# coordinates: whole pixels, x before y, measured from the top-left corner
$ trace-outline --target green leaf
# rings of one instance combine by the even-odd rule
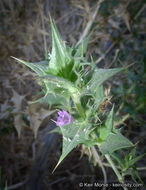
[[[47,74],[49,68],[48,63],[48,61],[44,61],[33,63],[24,61],[20,59],[13,57],[11,58],[13,58],[19,62],[24,64],[30,68],[40,76],[43,76]]]
[[[128,156],[129,160],[133,159],[135,157],[136,153],[137,146],[135,146],[131,151]]]
[[[36,101],[34,102],[46,103],[50,105],[50,106],[55,105],[66,105],[67,103],[66,99],[63,97],[56,94],[56,95],[49,93],[47,94],[43,97],[39,99]]]
[[[70,58],[71,59],[68,52],[67,51],[66,47],[63,44],[61,37],[54,22],[53,22],[51,18],[50,20],[52,33],[52,51],[50,57],[49,67],[52,72],[54,72],[54,74],[57,74],[59,70],[63,69],[61,68],[66,68],[67,64],[71,63],[70,62]]]
[[[114,106],[113,106],[105,122],[105,126],[100,128],[100,138],[103,140],[105,140],[109,135],[112,131],[113,127],[113,118],[114,110]]]
[[[113,122],[114,108],[114,104],[105,122],[105,126],[106,126],[108,130],[109,128],[109,131],[112,131],[113,127]]]
[[[140,183],[143,184],[144,187],[145,185],[140,176],[136,168],[134,169],[133,170],[131,174],[133,180],[137,183],[138,182],[134,179],[137,177]],[[134,175],[135,175],[135,176],[134,177]]]
[[[68,80],[61,77],[49,74],[47,74],[47,75],[40,78],[40,80],[44,81],[47,87],[49,87],[50,84],[52,85],[52,84],[56,86],[54,88],[58,87],[59,88],[63,88],[70,92],[72,94],[78,94],[79,92],[79,88],[75,87],[74,83],[73,83]],[[49,88],[48,89],[48,94],[49,92]]]
[[[126,168],[125,166],[126,169],[133,166],[136,162],[142,158],[145,154],[141,155],[137,157],[136,156],[136,152],[137,146],[135,146],[129,154],[125,156],[125,161],[126,165],[125,163]]]
[[[111,153],[117,150],[124,148],[131,147],[133,144],[125,137],[120,133],[119,132],[115,134],[114,133],[110,133],[106,140],[102,142],[99,146],[100,149],[103,154],[106,154]]]
[[[77,47],[76,52],[74,56],[77,57],[84,57],[85,53],[86,53],[89,40],[91,36],[91,35],[92,34],[88,35],[88,37],[83,40],[84,41],[80,43]]]
[[[118,163],[122,169],[123,168],[125,167],[124,163],[125,165],[123,157],[119,154],[115,152],[114,151],[111,155]]]
[[[97,91],[99,86],[105,81],[116,74],[123,70],[123,68],[107,69],[100,69],[96,68],[94,71],[94,72],[90,81],[87,83],[86,88],[92,90],[90,91],[95,92]]]
[[[50,93],[50,89],[49,87],[50,83],[53,84],[54,84],[54,86],[58,87],[58,89],[64,88],[66,93],[66,95],[63,90],[59,93],[62,95],[66,97],[67,95],[67,97],[71,97],[74,103],[76,108],[80,115],[84,118],[86,117],[85,114],[85,112],[81,104],[80,99],[81,94],[80,89],[71,82],[70,81],[65,79],[61,77],[56,76],[49,74],[43,77],[41,77],[41,80],[44,81],[45,85],[46,85],[47,93]]]
[[[131,167],[138,161],[144,157],[146,155],[144,154],[139,156],[138,156],[133,159],[129,161],[128,166]]]
[[[63,137],[63,147],[62,154],[54,170],[58,167],[58,166],[71,151],[78,145],[83,143],[84,144],[88,145],[92,144],[89,138],[89,135],[91,131],[91,126],[86,123],[85,121],[83,122],[77,121],[77,120],[72,123],[72,124],[61,127],[60,127]]]
[[[95,103],[95,109],[98,109],[100,105],[106,98],[104,92],[103,85],[99,85],[101,86],[97,86],[99,87],[97,88],[94,96],[95,101],[94,105]]]

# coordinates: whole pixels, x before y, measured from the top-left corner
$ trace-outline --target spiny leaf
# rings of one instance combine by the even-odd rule
[[[61,70],[61,68],[65,68],[66,66],[70,61],[70,57],[67,51],[67,50],[63,44],[62,39],[61,41],[61,37],[54,22],[53,22],[51,18],[50,20],[51,24],[52,36],[52,50],[49,64],[49,68],[56,73],[58,73],[59,70]]]
[[[46,84],[47,92],[48,93],[50,93],[50,87],[49,89],[50,82],[50,80],[53,85],[54,83],[54,87],[59,89],[64,88],[66,93],[65,95],[65,92],[63,96],[64,96],[68,98],[71,97],[74,103],[76,108],[80,115],[84,118],[86,117],[80,101],[81,91],[79,88],[80,87],[75,86],[75,84],[61,77],[56,76],[49,74],[43,77],[41,77],[41,80]],[[63,91],[63,89],[61,93],[60,91],[60,95]],[[54,92],[56,92],[55,89]]]
[[[119,132],[115,134],[114,133],[110,133],[106,140],[102,142],[99,146],[100,149],[103,154],[106,154],[111,153],[117,150],[124,148],[131,147],[133,144],[125,137],[120,133]]]
[[[98,108],[102,102],[106,99],[104,92],[103,85],[99,85],[95,93],[94,98],[95,99],[94,106],[95,104],[95,109],[99,109]]]
[[[94,72],[91,79],[86,86],[86,88],[91,90],[92,92],[96,92],[99,86],[105,81],[116,74],[123,70],[123,68],[107,69],[100,69],[96,68],[94,71]]]
[[[20,138],[21,134],[22,127],[26,125],[25,124],[22,118],[22,116],[19,112],[19,114],[15,115],[14,120],[14,125],[16,129],[18,134],[18,138]]]
[[[89,137],[89,135],[91,131],[91,126],[89,125],[85,122],[74,121],[72,124],[61,127],[60,127],[62,135],[63,135],[63,147],[62,154],[54,170],[58,167],[58,166],[64,159],[77,145],[82,143],[86,144],[90,144],[91,143]]]
[[[42,77],[39,79],[47,83],[47,86],[50,84],[48,83],[56,85],[58,88],[63,88],[67,89],[70,93],[79,93],[79,88],[75,87],[74,83],[71,82],[66,79],[65,79],[61,77],[49,74],[47,75]]]
[[[113,106],[105,122],[105,126],[100,128],[100,138],[103,140],[105,140],[109,135],[112,131],[113,127],[113,120],[114,106]]]
[[[92,34],[88,35],[88,37],[83,40],[83,42],[78,45],[76,50],[75,57],[84,57],[85,53],[86,53],[89,40],[91,36],[91,35]]]
[[[65,98],[62,97],[58,95],[54,95],[50,93],[47,94],[43,97],[37,100],[36,102],[45,103],[46,103],[52,106],[53,105],[65,104],[66,102]]]
[[[11,100],[14,104],[15,109],[14,110],[15,115],[14,120],[14,124],[18,134],[19,139],[20,138],[21,132],[22,127],[26,125],[25,124],[23,121],[21,113],[22,103],[22,102],[24,98],[25,97],[20,95],[13,89],[12,88],[13,94],[13,98],[12,96]]]
[[[20,59],[16,58],[12,56],[12,58],[13,58],[19,62],[24,64],[30,68],[34,71],[40,76],[42,76],[46,75],[47,72],[49,67],[48,65],[48,61],[44,61],[33,63],[24,61]]]
[[[143,158],[146,154],[145,154],[138,156],[129,161],[128,166],[129,164],[129,167],[133,166],[136,162]]]
[[[114,104],[105,122],[105,125],[111,132],[113,128],[113,122],[114,108]]]
[[[129,154],[129,159],[131,159],[135,157],[136,154],[137,144],[131,151]]]

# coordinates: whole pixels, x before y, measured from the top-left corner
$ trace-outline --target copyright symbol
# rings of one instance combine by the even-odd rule
[[[83,187],[83,183],[79,183],[79,187]]]

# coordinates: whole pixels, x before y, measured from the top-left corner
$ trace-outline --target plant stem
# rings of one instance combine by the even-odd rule
[[[77,94],[73,94],[72,97],[75,105],[78,112],[81,116],[82,117],[85,119],[86,117],[85,112],[81,104],[80,100],[80,96]]]
[[[93,146],[91,147],[92,153],[93,155],[95,160],[100,166],[101,167],[104,179],[104,183],[106,186],[107,182],[107,176],[106,171],[101,160],[100,156],[97,151],[95,147]],[[103,190],[107,189],[105,188],[107,187],[103,187]]]
[[[106,154],[105,156],[107,160],[111,166],[115,173],[120,183],[124,185],[124,182],[123,178],[120,173],[116,167],[109,154]],[[126,186],[125,188],[123,185],[123,189],[125,190],[128,190]]]

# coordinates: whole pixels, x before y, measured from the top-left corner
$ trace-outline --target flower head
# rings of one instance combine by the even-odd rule
[[[62,126],[70,124],[72,120],[72,117],[67,111],[63,110],[64,111],[59,111],[58,114],[59,115],[57,119],[57,124],[58,126]]]

